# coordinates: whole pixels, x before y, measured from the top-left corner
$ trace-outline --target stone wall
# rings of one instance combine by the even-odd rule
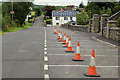
[[[66,24],[62,25],[62,27],[71,29],[77,31],[81,31],[88,32],[89,26],[85,25],[69,25]]]
[[[118,27],[112,27],[111,29],[110,27],[110,33],[109,31],[110,35],[109,33],[109,38],[115,40],[120,41],[120,28]]]
[[[117,40],[115,41],[120,41],[120,28],[118,27],[113,27],[109,29],[109,34],[107,34],[107,27],[104,27],[103,30],[103,36],[108,37],[110,38],[108,39]]]

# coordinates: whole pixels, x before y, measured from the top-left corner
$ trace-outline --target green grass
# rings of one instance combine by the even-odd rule
[[[46,19],[46,21],[52,21],[52,19]]]
[[[0,30],[0,36],[4,35],[5,33],[4,32]]]
[[[13,32],[23,29],[30,27],[31,27],[31,23],[27,22],[24,23],[26,24],[21,27],[13,27],[9,30],[5,32]]]

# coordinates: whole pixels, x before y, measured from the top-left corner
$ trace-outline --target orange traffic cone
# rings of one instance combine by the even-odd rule
[[[65,44],[66,42],[66,33],[64,33],[64,40],[62,44]]]
[[[78,40],[77,44],[75,57],[75,58],[71,60],[75,61],[84,61],[81,59],[80,52],[79,42]]]
[[[54,34],[57,34],[56,27],[54,29]]]
[[[67,34],[65,46],[62,47],[68,47],[68,41],[69,43],[68,36]]]
[[[64,52],[69,52],[74,53],[74,51],[72,49],[71,41],[71,37],[69,38],[69,42],[68,46],[67,51]]]
[[[59,41],[63,41],[62,36],[62,32],[60,33],[60,37]]]
[[[88,71],[88,73],[83,75],[86,75],[84,76],[91,77],[99,77],[101,76],[97,74],[95,64],[95,51],[93,49],[92,52],[90,61],[90,65]]]
[[[60,31],[59,29],[58,38],[59,40],[60,38]]]

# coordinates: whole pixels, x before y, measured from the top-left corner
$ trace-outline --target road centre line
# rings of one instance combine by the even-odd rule
[[[44,70],[48,70],[48,65],[44,65]]]
[[[47,54],[47,51],[44,51],[44,54]]]
[[[48,61],[48,57],[46,56],[44,56],[44,61]]]
[[[44,77],[45,79],[49,79],[49,74],[45,74]]]
[[[44,44],[47,45],[47,43]]]
[[[47,50],[47,48],[44,48],[44,50]]]
[[[45,47],[47,47],[46,43],[44,46]]]
[[[50,67],[89,67],[89,65],[47,65]],[[106,67],[115,68],[113,67],[117,68],[120,67],[120,66],[95,66],[98,67]]]

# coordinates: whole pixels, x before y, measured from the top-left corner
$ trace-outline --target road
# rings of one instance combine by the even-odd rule
[[[78,40],[80,43],[80,53],[84,61],[82,62],[74,62],[71,60],[75,57],[75,53],[67,53],[64,51],[68,48],[63,48],[63,44],[59,43],[57,39],[58,34],[53,34],[54,28],[55,27],[45,27],[43,22],[42,21],[42,17],[39,18],[37,18],[33,26],[27,29],[22,30],[8,34],[3,36],[2,43],[3,57],[3,66],[2,71],[3,69],[3,75],[2,73],[3,78],[42,78],[40,79],[47,78],[72,78],[76,79],[83,78],[89,78],[85,76],[84,77],[84,73],[87,73],[90,61],[90,56],[93,48],[94,49],[95,49],[96,56],[95,58],[96,62],[96,66],[98,74],[100,74],[101,78],[118,78],[118,49],[111,46],[98,41],[91,37],[94,37],[88,33],[84,32],[77,32],[70,30],[58,27],[57,26],[57,31],[59,30],[63,32],[63,33],[67,33],[72,39],[72,46],[74,51],[75,51]]]

